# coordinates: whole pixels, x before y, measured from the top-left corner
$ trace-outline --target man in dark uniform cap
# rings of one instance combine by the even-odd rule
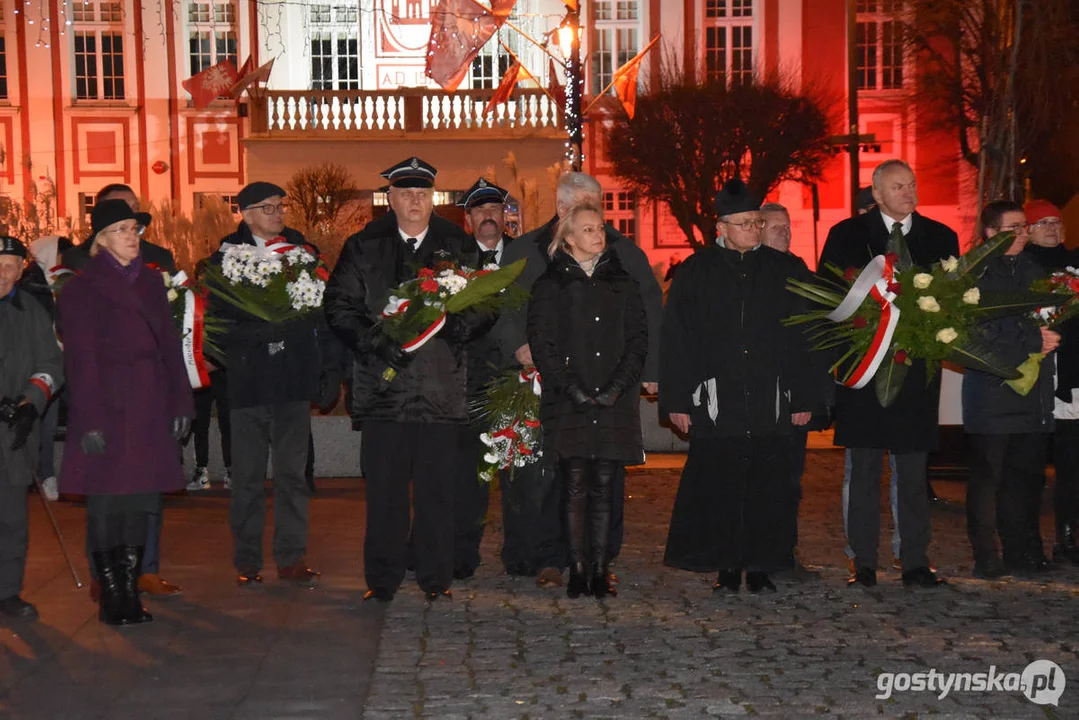
[[[309,491],[304,475],[311,429],[310,403],[319,400],[321,357],[317,313],[286,323],[268,323],[219,300],[212,303],[211,312],[230,321],[222,346],[229,375],[228,388],[233,454],[232,481],[229,514],[234,543],[234,564],[240,586],[261,582],[262,542],[266,511],[265,488],[267,462],[272,451],[275,525],[273,555],[280,579],[299,585],[314,585],[320,574],[305,565],[308,518]],[[210,258],[210,263],[219,264],[228,245],[249,245],[261,248],[279,242],[305,247],[317,255],[318,249],[306,242],[302,234],[285,225],[286,191],[269,182],[255,182],[244,187],[236,197],[243,218],[236,232],[222,239],[221,249]]]
[[[739,180],[732,180],[716,195],[715,204],[718,239],[686,260],[673,278],[664,312],[660,355],[659,412],[690,437],[689,453],[674,505],[664,561],[668,565],[699,572],[719,570],[715,593],[738,592],[744,570],[749,591],[776,590],[768,575],[790,554],[782,529],[790,471],[792,426],[808,423],[820,389],[801,327],[784,327],[782,320],[802,310],[802,300],[785,289],[790,277],[810,278],[804,264],[796,258],[761,244],[761,200]]]
[[[0,235],[0,396],[3,406],[0,416],[0,615],[17,619],[37,618],[37,609],[19,597],[22,588],[28,542],[26,497],[28,487],[32,482],[37,453],[29,449],[38,447],[37,419],[63,380],[61,351],[56,341],[51,320],[43,307],[17,286],[27,254],[25,246],[16,238]]]
[[[392,212],[372,222],[346,242],[326,289],[324,305],[329,325],[355,354],[351,410],[354,423],[363,425],[361,453],[367,488],[367,518],[364,553],[368,600],[391,601],[402,581],[408,564],[410,527],[409,489],[412,485],[412,551],[417,582],[429,600],[450,596],[454,549],[454,483],[460,427],[467,423],[465,345],[477,330],[467,314],[449,314],[444,328],[412,354],[405,351],[400,343],[384,334],[378,322],[388,292],[416,274],[418,269],[449,261],[475,267],[479,259],[477,243],[456,225],[432,214],[435,168],[414,156],[381,173],[389,181],[388,197]],[[391,382],[383,377],[387,367],[398,373]]]
[[[498,342],[491,334],[485,334],[467,343],[467,391],[471,406],[476,408],[470,415],[470,425],[462,426],[458,450],[459,454],[456,475],[454,563],[454,577],[459,580],[470,578],[480,563],[479,546],[482,538],[489,497],[489,486],[478,478],[478,466],[485,449],[478,436],[488,428],[480,412],[486,386],[509,366],[508,360],[502,356]],[[466,226],[472,230],[480,265],[498,264],[505,248],[513,242],[513,238],[506,234],[505,202],[509,192],[481,177],[456,204],[466,210]],[[526,481],[527,468],[517,468],[514,482]],[[508,473],[504,473],[503,486],[509,481]]]

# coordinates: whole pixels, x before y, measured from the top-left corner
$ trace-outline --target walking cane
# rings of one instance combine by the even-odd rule
[[[25,444],[24,448],[30,465],[33,480],[55,533],[65,560],[69,568],[75,582],[77,589],[81,589],[83,585],[78,577],[77,572],[71,560],[63,538],[62,533],[51,509],[49,500],[46,497],[38,474],[33,464],[33,459],[30,453],[29,446]]]

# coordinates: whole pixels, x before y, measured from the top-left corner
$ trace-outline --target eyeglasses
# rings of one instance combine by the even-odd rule
[[[1063,225],[1063,221],[1057,218],[1046,218],[1030,225],[1030,229],[1041,228],[1045,229],[1048,228],[1057,228]]]
[[[114,235],[115,236],[132,235],[141,236],[142,232],[144,228],[141,226],[133,226],[129,227],[119,227],[112,229],[103,230],[102,232]]]
[[[280,204],[266,204],[249,206],[246,210],[260,210],[264,215],[284,214],[288,213],[290,209],[290,205],[286,203],[282,203]]]
[[[770,228],[780,230],[787,233],[791,232],[791,224],[773,224],[769,226],[766,226]]]
[[[733,223],[729,221],[719,220],[725,224],[741,228],[743,230],[748,232],[755,229],[758,230],[765,228],[766,223],[762,218],[757,220],[750,220],[739,223]]]
[[[1002,232],[1013,232],[1018,235],[1018,234],[1022,234],[1027,232],[1027,224],[1014,224],[1007,226],[1001,226],[996,229]]]

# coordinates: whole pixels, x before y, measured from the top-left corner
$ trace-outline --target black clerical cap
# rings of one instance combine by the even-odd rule
[[[489,203],[504,203],[509,194],[508,191],[488,181],[481,177],[465,194],[457,203],[457,206],[470,210],[477,206]]]
[[[25,245],[18,239],[14,237],[5,235],[0,237],[0,255],[11,255],[23,258],[27,257],[27,250]]]
[[[381,176],[386,179],[391,187],[408,188],[428,188],[433,187],[437,169],[431,165],[416,157],[410,157],[382,172]]]
[[[877,204],[873,194],[871,186],[866,186],[860,190],[856,197],[856,204],[857,210],[866,210],[871,208]]]
[[[271,197],[277,196],[284,197],[287,195],[286,191],[280,187],[272,183],[261,181],[257,181],[249,184],[242,189],[236,196],[236,201],[238,206],[241,211],[259,203]]]
[[[759,210],[762,203],[762,199],[750,191],[741,179],[735,178],[726,182],[721,190],[715,195],[713,206],[719,218],[740,213]]]

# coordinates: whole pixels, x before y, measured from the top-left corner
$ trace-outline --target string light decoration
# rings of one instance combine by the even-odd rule
[[[580,48],[581,30],[579,9],[569,9],[558,31],[559,45],[565,61],[565,96],[564,113],[567,135],[565,154],[572,170],[579,171],[583,168],[584,157],[583,146],[583,132],[582,101],[584,85]]]

